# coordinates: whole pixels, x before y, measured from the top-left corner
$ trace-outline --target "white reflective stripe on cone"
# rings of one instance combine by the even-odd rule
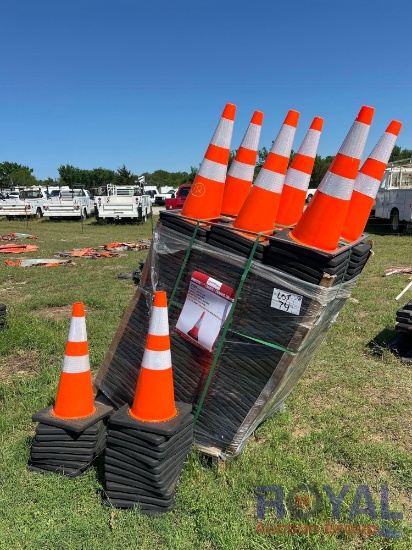
[[[169,326],[167,312],[167,308],[163,307],[152,306],[151,315],[148,333],[152,335],[161,336],[169,335]]]
[[[339,148],[339,153],[353,158],[360,159],[362,156],[365,143],[370,129],[370,125],[369,125],[355,121],[349,132],[346,137],[340,149]]]
[[[210,143],[216,146],[229,149],[234,125],[234,121],[223,118],[221,118]]]
[[[172,367],[171,356],[170,350],[161,351],[157,351],[149,350],[146,348],[143,355],[141,366],[147,369],[152,370],[166,370]]]
[[[246,149],[257,151],[259,143],[260,135],[261,130],[262,126],[251,123],[242,141],[240,146]]]
[[[90,365],[89,356],[88,354],[83,356],[69,356],[65,355],[63,361],[62,372],[75,374],[76,373],[81,373],[90,370]]]
[[[82,342],[87,341],[87,337],[85,317],[72,317],[71,320],[68,337],[68,341],[75,342]]]
[[[255,166],[247,164],[234,160],[233,160],[228,173],[230,176],[248,181],[252,181],[254,173]]]
[[[224,183],[226,178],[227,169],[227,165],[221,164],[204,158],[198,171],[198,175],[214,181]]]
[[[307,190],[311,175],[296,169],[290,167],[286,174],[284,186],[285,185],[305,191]]]
[[[262,168],[259,173],[254,185],[254,186],[274,192],[279,193],[281,192],[285,178],[285,175]]]
[[[380,180],[374,178],[363,173],[359,172],[355,181],[354,190],[360,193],[373,199],[375,199],[380,184]]]
[[[318,190],[329,196],[337,198],[344,200],[350,200],[352,193],[354,184],[354,180],[342,177],[335,174],[331,172],[327,172],[320,184]]]
[[[283,125],[270,151],[271,152],[289,159],[290,154],[295,134],[296,128],[289,125]]]
[[[394,135],[395,134],[385,132],[382,139],[376,145],[370,155],[370,158],[383,162],[387,164],[391,153],[396,142],[398,136]]]
[[[321,132],[317,130],[309,129],[297,153],[303,155],[313,158],[315,157],[320,138]]]

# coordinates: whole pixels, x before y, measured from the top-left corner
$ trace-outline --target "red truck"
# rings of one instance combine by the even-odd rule
[[[182,209],[186,199],[189,193],[191,188],[191,184],[183,184],[179,186],[173,198],[166,198],[165,204],[166,210]]]

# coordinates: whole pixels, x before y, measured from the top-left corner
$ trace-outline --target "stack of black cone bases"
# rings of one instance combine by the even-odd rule
[[[0,330],[1,330],[5,327],[6,317],[6,305],[1,303],[0,304]]]
[[[259,240],[255,247],[256,234],[233,229],[229,223],[215,223],[220,220],[215,220],[208,223],[203,221],[199,226],[196,235],[196,239],[204,241],[210,245],[237,255],[249,257],[254,247],[253,259],[296,277],[301,280],[317,285],[325,278],[329,278],[332,286],[352,279],[361,273],[370,255],[371,244],[360,240],[350,246],[342,244],[334,251],[329,253],[296,243],[289,236],[289,230],[280,230],[271,235],[266,235]],[[195,222],[184,217],[177,213],[164,211],[160,217],[160,221],[164,226],[184,235],[193,235]]]
[[[111,416],[108,426],[108,435],[104,466],[104,472],[106,483],[106,492],[109,503],[119,508],[127,508],[138,507],[143,514],[154,515],[169,511],[174,508],[174,495],[177,482],[193,441],[193,418],[191,405],[175,402],[178,413],[173,419],[161,422],[143,422],[131,417],[128,405],[124,406]]]
[[[36,428],[29,459],[29,467],[32,471],[61,473],[70,477],[75,477],[83,473],[102,452],[105,448],[107,431],[105,420],[102,415],[98,415],[88,422],[72,422],[64,420],[53,419],[50,414],[46,415],[41,411],[34,414],[32,419],[39,422]],[[105,418],[108,414],[106,409]]]
[[[397,336],[389,345],[389,349],[397,354],[404,363],[412,363],[412,301],[410,301],[396,311],[396,322],[395,329],[397,332]]]
[[[408,334],[412,337],[412,301],[410,301],[401,308],[397,310],[396,317],[396,322],[395,329],[400,332]]]
[[[94,399],[89,359],[84,304],[77,301],[73,306],[69,331],[55,404],[33,414],[31,420],[38,422],[29,460],[30,470],[47,472],[52,471],[74,477],[81,474],[104,449],[107,431],[105,421],[112,412],[112,406]]]
[[[270,238],[264,252],[263,263],[284,272],[292,275],[303,281],[317,285],[323,280],[330,279],[331,286],[352,280],[361,273],[370,255],[372,245],[368,242],[358,242],[351,245],[343,245],[330,253],[298,244],[291,239],[288,231],[280,231]]]
[[[164,211],[160,211],[160,219],[162,224],[167,227],[185,235],[192,236],[198,221],[184,217],[177,213],[170,211],[162,210]],[[210,224],[206,222],[199,222],[195,236],[196,240],[203,242],[207,241],[210,230]]]

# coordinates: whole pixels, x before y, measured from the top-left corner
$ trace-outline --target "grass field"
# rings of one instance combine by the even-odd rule
[[[19,258],[1,255],[0,262],[0,302],[7,304],[7,328],[0,332],[0,549],[194,549],[391,548],[408,549],[412,547],[412,492],[411,368],[385,349],[385,345],[394,335],[396,309],[412,298],[412,289],[398,303],[395,298],[408,282],[408,275],[382,276],[387,267],[412,265],[412,235],[386,235],[380,226],[367,229],[374,242],[374,255],[369,261],[353,293],[299,384],[288,398],[285,408],[258,428],[240,457],[222,467],[193,449],[182,473],[174,511],[159,518],[146,517],[135,510],[121,511],[104,505],[104,486],[101,460],[81,477],[75,479],[29,472],[27,462],[34,430],[31,415],[54,401],[70,320],[71,303],[84,301],[92,370],[97,372],[135,287],[130,279],[118,279],[117,274],[134,271],[147,252],[129,251],[114,259],[75,259],[75,267],[43,268],[6,267],[3,260]],[[98,225],[94,223],[33,221],[29,223],[0,220],[0,236],[15,231],[39,235],[38,241],[23,241],[37,244],[41,249],[25,258],[53,258],[57,252],[116,241],[133,241],[151,236],[151,225]],[[271,509],[266,509],[264,524],[272,527],[278,523],[317,524],[320,533],[257,533],[257,486],[282,485],[286,493],[304,484],[319,489],[320,512],[309,520],[295,520],[288,514],[280,523]],[[403,512],[403,519],[390,519],[390,526],[404,535],[391,539],[366,534],[324,533],[324,525],[332,520],[332,507],[322,486],[329,485],[337,495],[345,484],[350,486],[342,504],[340,524],[384,527],[388,523],[381,519],[380,486],[388,485],[390,511]],[[368,486],[378,518],[362,514],[353,519],[348,518],[358,485]],[[358,507],[366,508],[366,501],[362,498]]]

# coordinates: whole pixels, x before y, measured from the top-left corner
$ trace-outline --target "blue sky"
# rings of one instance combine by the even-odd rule
[[[0,75],[0,162],[7,160],[30,166],[37,178],[58,177],[57,168],[64,163],[87,169],[98,167],[116,169],[122,165],[137,174],[156,170],[185,171],[200,164],[226,101],[238,105],[231,149],[238,147],[254,110],[266,113],[259,146],[270,147],[288,110],[295,109],[302,113],[293,148],[298,148],[314,116],[322,116],[325,120],[318,153],[323,156],[336,154],[360,107],[365,103],[376,109],[364,156],[371,150],[391,119],[399,119],[404,125],[397,144],[412,149],[412,72],[410,67],[412,36],[407,27],[412,15],[412,3],[402,0],[392,4],[382,0],[298,0],[294,2],[263,0],[257,3],[227,0],[155,1],[116,0],[2,0],[0,7],[1,28],[0,35],[1,68]]]

